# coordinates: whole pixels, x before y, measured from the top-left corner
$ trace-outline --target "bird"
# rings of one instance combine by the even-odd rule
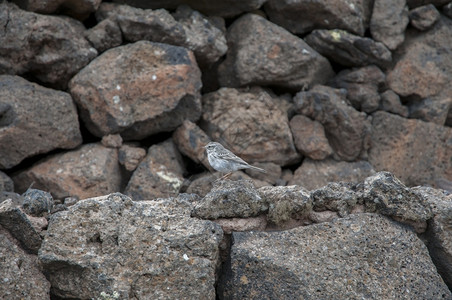
[[[253,169],[265,173],[267,172],[263,169],[250,165],[242,159],[234,154],[219,143],[215,142],[209,142],[204,148],[206,149],[208,161],[214,170],[227,174],[220,178],[219,180],[225,179],[231,175],[235,171],[243,169]]]

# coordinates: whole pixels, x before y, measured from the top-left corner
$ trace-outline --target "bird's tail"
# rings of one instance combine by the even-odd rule
[[[251,169],[257,170],[264,173],[267,173],[266,170],[262,169],[263,168],[254,167],[256,166],[249,165]]]

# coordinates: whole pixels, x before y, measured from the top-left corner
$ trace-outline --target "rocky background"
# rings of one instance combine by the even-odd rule
[[[7,299],[215,299],[292,299],[294,294],[307,299],[331,298],[341,294],[347,299],[365,298],[452,299],[452,107],[452,2],[437,0],[367,0],[309,1],[305,0],[191,1],[96,0],[4,1],[0,5],[0,254],[0,269],[7,270],[0,279],[0,298]],[[221,175],[212,172],[202,146],[213,140],[219,142],[250,163],[267,170],[265,174],[251,171],[234,173],[229,181],[214,182]]]

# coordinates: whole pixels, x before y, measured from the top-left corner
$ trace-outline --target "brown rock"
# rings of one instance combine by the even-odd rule
[[[18,164],[25,158],[38,154],[45,153],[58,148],[69,149],[74,148],[82,143],[81,136],[76,108],[69,94],[43,87],[16,76],[0,75],[0,128],[0,168],[10,168]]]
[[[408,14],[408,8],[406,4],[406,0],[375,0],[372,12],[372,16],[370,22],[370,31],[373,39],[386,45],[391,50],[395,50],[404,41],[405,37],[404,33],[409,21]]]
[[[112,18],[108,18],[100,22],[95,26],[85,32],[85,37],[99,53],[103,52],[111,48],[117,47],[122,44],[122,33],[120,28],[116,21]]]
[[[407,3],[410,8],[413,8],[429,4],[432,4],[439,7],[444,5],[450,2],[449,0],[407,0]]]
[[[440,14],[433,4],[427,4],[429,5],[422,6],[412,9],[409,13],[410,22],[412,26],[421,31],[429,30],[440,18]]]
[[[321,123],[312,120],[305,116],[301,115],[295,115],[290,121],[290,126],[292,134],[294,138],[295,145],[298,151],[304,155],[312,159],[317,160],[322,160],[331,155],[333,151],[328,142],[327,138],[326,138],[324,129]]]
[[[129,145],[125,144],[127,145],[122,145],[120,149],[119,150],[118,155],[119,163],[124,166],[126,170],[130,172],[135,170],[139,164],[146,155],[146,150],[140,147],[138,147],[131,145]]]
[[[356,67],[365,66],[370,64],[374,64],[380,67],[386,67],[392,60],[392,55],[385,45],[379,42],[376,42],[369,38],[356,36],[343,30],[333,29],[335,30],[315,30],[305,37],[305,41],[314,49],[322,55],[332,60],[341,65],[352,67]]]
[[[295,148],[289,126],[286,112],[280,110],[277,100],[261,89],[255,89],[248,91],[242,91],[231,88],[221,88],[221,89],[203,96],[203,129],[213,140],[220,141],[224,146],[249,163],[258,162],[273,162],[280,165],[286,165],[298,161],[300,157]]]
[[[41,15],[20,10],[13,4],[3,1],[0,5],[0,27],[3,28],[3,33],[0,37],[0,74],[25,74],[33,76],[40,81],[55,87],[64,89],[71,78],[97,55],[97,51],[93,48],[83,36],[85,28],[81,23],[73,19]]]
[[[412,103],[409,107],[410,115],[409,113],[410,118],[414,118],[422,120],[427,122],[431,122],[435,123],[439,125],[444,125],[447,119],[449,110],[452,108],[452,93],[450,97],[435,96],[426,98],[420,101]]]
[[[342,71],[337,74],[337,76],[330,81],[330,85],[336,88],[343,88],[347,90],[347,98],[351,103],[355,109],[368,113],[374,112],[379,108],[380,102],[380,95],[379,93],[385,85],[385,75],[376,65],[371,65],[365,67]]]
[[[209,164],[204,146],[208,144],[211,140],[202,129],[198,127],[195,123],[185,120],[181,126],[176,130],[174,132],[172,137],[180,152],[187,156],[191,159],[196,163],[200,163],[208,169],[212,169]]]
[[[84,0],[80,1],[64,0],[47,0],[49,1],[29,0],[25,1],[19,0],[14,0],[12,1],[25,10],[43,14],[52,14],[59,13],[66,14],[75,18],[82,20],[86,19],[89,15],[97,10],[102,0]]]
[[[443,180],[452,181],[452,135],[452,129],[434,124],[412,119],[406,119],[384,112],[378,112],[373,115],[371,135],[371,146],[369,150],[369,161],[377,171],[384,170],[390,171],[408,186],[423,185],[430,185],[435,187],[438,181]]]
[[[309,46],[301,39],[278,26],[255,14],[248,14],[239,18],[229,27],[227,37],[229,47],[226,59],[219,67],[218,72],[220,86],[237,87],[248,85],[266,85],[275,86],[297,90],[304,89],[313,85],[325,83],[334,73],[328,61]]]
[[[330,182],[351,182],[356,183],[375,173],[372,165],[365,161],[352,162],[338,161],[331,159],[320,161],[314,161],[306,158],[303,163],[294,173],[293,179],[289,181],[289,185],[300,185],[309,190],[317,189],[326,185]]]
[[[104,136],[103,135],[101,142],[102,145],[108,148],[120,148],[122,145],[123,140],[119,134],[109,134]]]
[[[82,199],[103,195],[120,190],[122,178],[119,167],[117,149],[106,148],[99,144],[86,144],[79,149],[51,156],[39,162],[28,169],[15,174],[13,178],[17,191],[25,191],[33,181],[34,183],[33,187],[50,192],[55,198],[60,199],[70,196],[76,196]]]
[[[300,92],[293,98],[298,112],[310,118],[319,122],[324,126],[326,135],[331,146],[338,157],[343,160],[352,161],[358,158],[360,154],[365,148],[365,139],[370,126],[369,122],[366,118],[366,114],[355,110],[352,106],[348,104],[343,90],[339,90],[324,86],[317,86],[307,92]]]
[[[126,187],[124,193],[129,196],[135,201],[156,199],[157,198],[163,198],[177,195],[183,182],[183,174],[185,171],[181,156],[172,140],[171,139],[162,143],[151,146],[148,151],[146,158],[142,161],[134,172]]]
[[[115,48],[105,52],[75,76],[70,83],[71,94],[79,107],[82,119],[89,130],[96,136],[101,136],[112,133],[120,133],[124,139],[141,139],[152,134],[177,128],[185,119],[192,120],[197,120],[201,112],[200,93],[201,83],[200,74],[193,53],[183,48],[162,44],[143,41]]]
[[[218,224],[222,227],[224,234],[230,234],[235,231],[264,231],[267,225],[267,221],[264,215],[256,217],[242,218],[224,218],[216,219],[214,222]]]
[[[16,243],[13,237],[0,226],[0,270],[2,270],[2,284],[0,284],[0,299],[50,299],[50,283],[42,273],[36,256],[25,253]]]
[[[403,117],[408,117],[408,107],[402,105],[401,101],[399,96],[391,90],[388,90],[380,94],[381,98],[380,106],[379,110],[387,111],[388,112],[397,114]]]
[[[309,32],[314,29],[342,29],[363,36],[368,26],[372,9],[372,1],[353,0],[351,1],[333,1],[287,0],[269,0],[265,5],[265,11],[269,16],[271,21],[279,25],[296,34],[304,34]]]
[[[261,172],[256,170],[250,169],[243,170],[254,179],[256,179],[260,181],[270,183],[268,184],[273,185],[279,182],[281,175],[282,171],[280,166],[274,163],[269,162],[263,163],[258,163],[260,162],[253,164],[255,166],[263,169],[267,172]]]
[[[0,172],[0,192],[13,192],[14,190],[14,184],[12,180],[8,175],[1,171]]]

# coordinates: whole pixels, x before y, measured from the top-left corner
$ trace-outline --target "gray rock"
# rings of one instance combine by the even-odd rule
[[[399,96],[391,90],[388,90],[380,94],[381,98],[380,106],[379,110],[381,110],[400,115],[400,116],[404,117],[408,117],[409,113],[408,111],[408,107],[402,105],[401,101]]]
[[[435,123],[439,125],[445,125],[448,115],[449,110],[452,108],[452,97],[433,96],[415,102],[414,101],[409,104],[409,117],[422,120],[426,122],[430,122]]]
[[[362,204],[362,199],[360,199],[359,194],[354,191],[353,188],[354,185],[348,182],[332,182],[327,185],[318,189],[311,191],[311,197],[313,204],[313,209],[316,211],[325,211],[327,210],[337,212],[340,217],[344,217],[350,214],[353,210],[358,204]]]
[[[412,26],[419,30],[424,31],[429,29],[440,19],[440,14],[433,4],[427,4],[429,5],[422,6],[412,9],[409,13],[410,22]]]
[[[415,234],[406,228],[384,217],[373,214],[358,214],[332,222],[297,228],[280,232],[245,232],[232,234],[233,242],[229,262],[224,268],[223,277],[218,286],[220,299],[292,299],[296,298],[311,299],[395,299],[450,299],[452,295],[437,272],[429,256],[427,248]]]
[[[343,30],[333,29],[335,30],[325,30],[319,29],[317,30],[313,30],[309,35],[305,37],[305,40],[311,47],[322,55],[332,60],[341,65],[352,67],[359,67],[374,64],[383,68],[389,65],[392,60],[392,55],[385,45],[369,38],[357,36]]]
[[[85,32],[85,37],[99,53],[103,52],[111,48],[121,45],[123,41],[122,37],[122,33],[120,28],[116,21],[112,18],[108,18],[100,22],[95,26]]]
[[[24,159],[31,156],[48,152],[59,148],[68,149],[74,148],[83,143],[78,122],[77,110],[69,94],[64,92],[52,90],[27,81],[18,76],[0,75],[0,150],[0,168],[10,168],[17,165]]]
[[[14,190],[14,184],[11,178],[5,173],[1,171],[0,172],[0,192],[13,192]]]
[[[429,4],[432,4],[439,7],[444,5],[450,2],[450,0],[407,0],[407,5],[411,8],[413,8]]]
[[[132,145],[122,145],[118,152],[118,159],[120,164],[123,165],[126,170],[130,172],[134,171],[138,166],[142,160],[146,155],[146,150],[140,147],[139,147]]]
[[[75,18],[82,20],[86,19],[89,15],[97,10],[102,0],[84,0],[80,1],[64,0],[46,0],[48,1],[30,0],[25,1],[19,0],[14,0],[12,1],[25,10],[35,12],[42,14],[55,14],[60,13],[66,14]]]
[[[41,190],[29,188],[26,192],[21,195],[24,199],[22,206],[24,212],[31,216],[35,216],[39,217],[48,214],[52,209],[54,204],[54,200],[51,194],[47,192]]]
[[[227,37],[229,49],[225,61],[218,67],[218,75],[220,86],[239,87],[249,85],[267,85],[288,88],[294,90],[305,89],[314,85],[325,83],[334,73],[329,62],[301,39],[278,26],[255,14],[247,14],[236,20],[228,29]]]
[[[134,202],[128,197],[118,193],[105,196],[83,200],[63,211],[52,216],[45,239],[39,252],[39,259],[52,285],[53,292],[57,297],[88,299],[100,297],[102,292],[112,295],[116,291],[120,299],[136,298],[141,299],[215,299],[215,270],[219,260],[219,244],[222,239],[223,233],[220,227],[212,222],[190,218],[191,204],[182,197],[150,201]]]

